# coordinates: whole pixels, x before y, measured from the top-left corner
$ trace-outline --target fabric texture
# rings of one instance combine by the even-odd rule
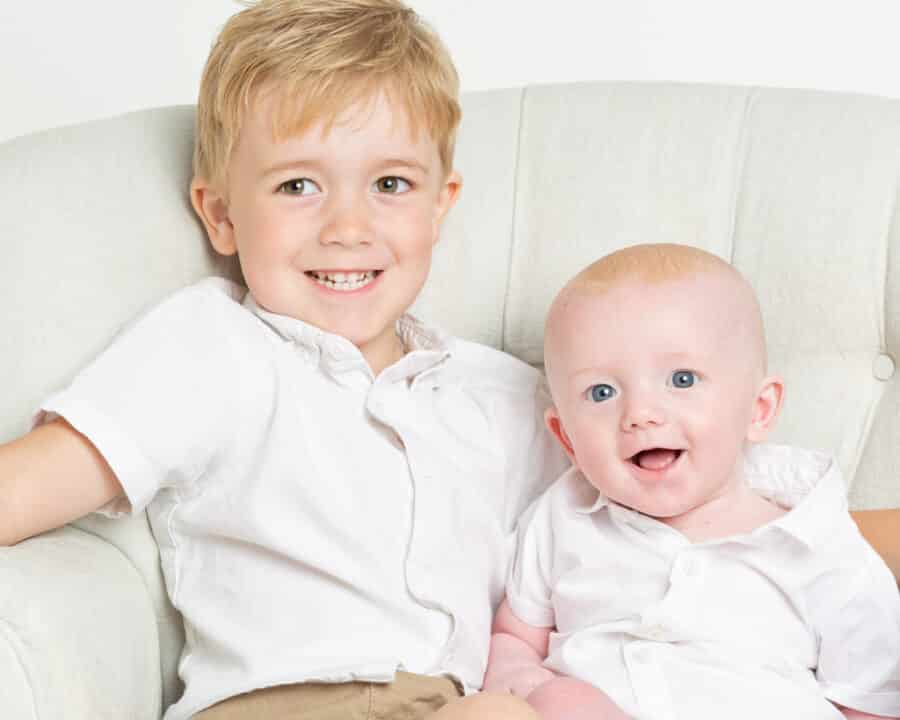
[[[337,684],[309,683],[266,688],[229,699],[193,716],[193,720],[298,720],[423,720],[449,702],[459,697],[462,692],[453,681],[447,678],[425,676],[399,672],[391,683],[354,682]]]
[[[454,676],[468,688],[481,687],[492,609],[499,602],[515,519],[564,464],[563,456],[542,424],[548,398],[540,374],[508,355],[441,335],[406,315],[397,328],[409,352],[376,378],[353,343],[293,319],[264,311],[238,286],[215,277],[178,292],[134,322],[64,390],[45,401],[38,422],[59,414],[93,442],[113,468],[126,493],[101,511],[113,515],[148,511],[170,598],[184,618],[187,639],[178,670],[187,688],[183,697],[166,711],[166,720],[179,720],[212,703],[252,689],[289,682],[389,681],[398,669]]]
[[[532,506],[521,525],[517,552],[506,594],[516,616],[535,626],[554,627],[545,666],[595,684],[629,714],[648,720],[666,720],[683,717],[755,719],[778,707],[778,716],[811,720],[843,717],[827,699],[866,712],[900,718],[900,597],[889,569],[860,535],[847,511],[845,487],[835,462],[825,455],[786,446],[762,445],[751,448],[744,463],[747,482],[757,493],[790,510],[779,518],[745,534],[695,543],[664,523],[607,500],[573,467]]]

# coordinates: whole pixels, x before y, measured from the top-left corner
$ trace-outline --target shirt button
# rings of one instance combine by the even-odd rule
[[[664,626],[660,625],[654,625],[649,628],[647,633],[650,638],[657,640],[661,640],[667,636],[667,630]]]
[[[648,650],[641,648],[633,653],[632,657],[633,661],[639,664],[645,664],[649,662],[650,658]]]

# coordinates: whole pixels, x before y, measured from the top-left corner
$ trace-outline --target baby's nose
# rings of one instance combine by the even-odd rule
[[[644,399],[639,401],[629,403],[623,416],[622,421],[622,428],[625,432],[663,424],[665,421],[665,413],[660,405],[648,399]]]

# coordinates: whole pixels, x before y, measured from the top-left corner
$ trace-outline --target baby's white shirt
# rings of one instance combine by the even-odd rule
[[[823,720],[843,717],[827,699],[866,712],[900,718],[900,597],[890,570],[859,533],[847,510],[846,490],[835,463],[826,455],[784,446],[756,446],[747,453],[745,471],[750,487],[791,511],[748,534],[694,544],[668,525],[607,500],[572,467],[522,516],[518,548],[506,591],[513,614],[533,626],[554,627],[545,664],[556,672],[586,680],[606,692],[624,711],[641,720],[790,718],[794,720]]]
[[[127,495],[102,510],[111,516],[147,509],[170,599],[185,619],[186,644],[178,667],[186,692],[165,714],[165,720],[183,720],[219,700],[261,687],[303,681],[390,681],[396,670],[455,677],[468,690],[480,687],[487,656],[492,613],[501,599],[518,515],[566,466],[541,420],[549,399],[539,372],[506,354],[430,330],[408,315],[397,326],[409,353],[375,377],[353,343],[293,319],[265,312],[238,285],[213,277],[179,291],[132,323],[64,390],[45,401],[35,422],[60,415],[91,440],[113,468]]]

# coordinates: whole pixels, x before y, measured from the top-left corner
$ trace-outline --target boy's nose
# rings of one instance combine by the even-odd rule
[[[338,244],[348,246],[353,246],[372,242],[372,229],[369,217],[365,207],[358,203],[345,202],[332,208],[327,221],[320,234],[320,243],[325,244]]]
[[[647,399],[637,402],[632,402],[628,404],[622,417],[622,422],[621,426],[623,431],[628,432],[664,424],[666,419],[663,409],[656,403]]]

